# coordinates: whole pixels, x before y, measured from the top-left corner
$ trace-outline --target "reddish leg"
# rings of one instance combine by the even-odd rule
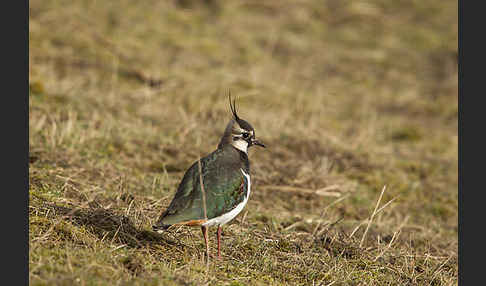
[[[217,234],[217,241],[218,245],[217,243],[218,249],[218,259],[220,259],[221,258],[220,253],[220,248],[221,234],[221,230],[222,230],[220,225],[218,225]]]
[[[205,226],[201,226],[201,228],[205,242],[206,250],[206,256],[209,257],[209,251],[208,240],[207,227]]]

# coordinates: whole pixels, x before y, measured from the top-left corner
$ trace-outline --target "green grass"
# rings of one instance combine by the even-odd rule
[[[131,1],[47,1],[30,1],[29,44],[29,281],[34,285],[457,285],[458,271],[457,47],[457,2],[449,1],[285,1],[153,1],[140,3]],[[226,93],[229,88],[237,96],[240,116],[251,123],[268,149],[251,149],[252,195],[243,213],[223,229],[222,260],[204,261],[204,243],[199,228],[179,228],[161,235],[151,231],[151,225],[169,203],[184,172],[196,159],[214,150],[230,116]],[[384,185],[388,186],[379,205],[395,200],[374,216],[365,236],[365,230]],[[215,247],[215,229],[210,229],[211,249]]]

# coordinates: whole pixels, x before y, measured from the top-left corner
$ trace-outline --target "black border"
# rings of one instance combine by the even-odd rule
[[[2,183],[2,205],[0,214],[2,218],[2,271],[2,278],[3,284],[16,285],[29,285],[29,267],[28,210],[29,200],[28,196],[29,184],[28,160],[29,150],[29,30],[29,1],[11,1],[3,5],[1,21],[3,39],[2,43],[3,57],[2,97],[5,101],[2,105],[1,120],[3,129],[2,144],[3,158]]]
[[[464,93],[463,78],[464,74],[463,35],[463,22],[464,18],[463,1],[458,1],[458,237],[458,285],[470,285],[465,282],[466,275],[464,273],[465,270],[464,265],[464,190],[463,168],[464,150],[463,125],[464,127],[464,106],[463,97]],[[469,279],[473,281],[469,281],[474,283],[474,279]]]

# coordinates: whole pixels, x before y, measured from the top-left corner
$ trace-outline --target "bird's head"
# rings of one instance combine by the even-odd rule
[[[231,95],[229,95],[230,107],[232,114],[232,118],[227,125],[224,133],[218,146],[220,149],[223,145],[230,144],[237,149],[246,153],[249,147],[254,146],[260,146],[265,148],[265,145],[256,139],[255,131],[251,124],[244,120],[239,117],[236,110],[235,101],[231,102]]]

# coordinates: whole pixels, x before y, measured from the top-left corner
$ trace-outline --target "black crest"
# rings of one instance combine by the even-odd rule
[[[231,111],[235,120],[238,121],[240,121],[240,119],[237,114],[236,107],[235,99],[234,98],[232,103],[231,99],[232,100],[231,96],[231,92],[229,89],[228,94],[229,102]]]
[[[229,97],[230,108],[235,121],[237,122],[240,127],[246,130],[251,131],[249,130],[254,130],[252,126],[246,121],[238,117],[237,113],[235,100],[234,98],[232,102],[231,93],[229,90],[228,99]]]

